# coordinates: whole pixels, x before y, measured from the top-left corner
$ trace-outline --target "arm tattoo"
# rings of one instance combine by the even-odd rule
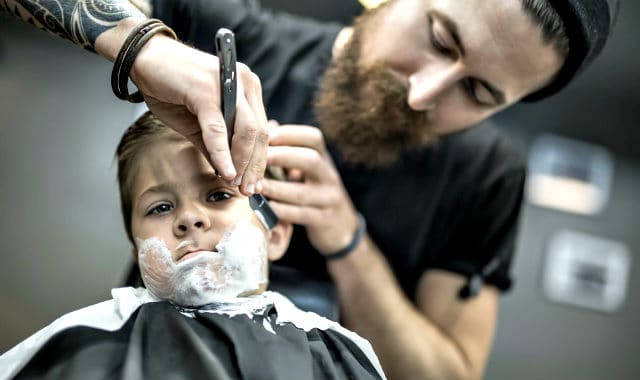
[[[22,20],[50,33],[68,40],[90,51],[95,52],[95,41],[100,34],[116,26],[119,21],[128,17],[137,16],[142,16],[141,12],[127,0],[0,0],[0,8],[17,18]]]

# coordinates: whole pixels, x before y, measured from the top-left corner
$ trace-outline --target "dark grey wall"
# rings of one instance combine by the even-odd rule
[[[28,26],[7,19],[4,14],[0,14],[0,148],[0,253],[0,353],[66,312],[107,299],[110,289],[120,283],[130,251],[121,225],[113,155],[119,137],[133,117],[133,107],[114,98],[109,86],[110,64],[106,60]]]
[[[494,348],[488,370],[488,379],[558,379],[567,380],[638,379],[640,375],[640,363],[635,356],[640,349],[640,330],[636,327],[640,316],[640,300],[638,294],[640,287],[640,269],[637,260],[640,249],[640,236],[637,231],[640,212],[640,174],[638,164],[618,159],[615,170],[612,199],[609,205],[601,214],[594,217],[582,217],[531,206],[524,207],[514,272],[516,283],[513,291],[502,299],[499,317],[499,326]],[[543,294],[541,287],[542,272],[548,240],[553,233],[566,228],[625,242],[632,252],[630,281],[625,304],[613,315],[550,302]]]
[[[110,288],[119,284],[131,251],[121,226],[112,153],[124,127],[134,118],[135,109],[115,99],[109,88],[110,63],[62,41],[0,16],[0,203],[0,250],[3,259],[0,268],[0,353],[65,312],[106,299]],[[539,104],[516,107],[496,117],[497,124],[526,147],[543,130],[604,145],[614,153],[616,164],[612,201],[600,216],[580,217],[530,206],[524,207],[515,270],[515,290],[502,299],[499,328],[487,375],[487,379],[609,379],[634,380],[640,378],[640,363],[634,356],[640,349],[638,297],[639,283],[637,255],[640,250],[639,218],[640,212],[640,148],[640,93],[638,39],[640,29],[640,2],[628,0],[623,3],[617,28],[601,59],[561,95]],[[570,228],[624,241],[633,252],[630,290],[625,305],[616,314],[604,314],[548,302],[540,291],[540,277],[548,235],[561,228]],[[264,5],[289,8],[298,13],[322,12],[322,18],[349,20],[358,8],[354,1],[267,0]]]

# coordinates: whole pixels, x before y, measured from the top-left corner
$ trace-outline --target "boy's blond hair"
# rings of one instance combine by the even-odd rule
[[[131,229],[132,197],[132,188],[135,174],[137,170],[141,154],[151,145],[162,139],[167,139],[180,141],[183,137],[160,121],[150,112],[146,112],[135,121],[125,132],[121,139],[116,151],[116,156],[118,167],[118,181],[120,196],[122,214],[126,232],[130,241],[135,245]]]

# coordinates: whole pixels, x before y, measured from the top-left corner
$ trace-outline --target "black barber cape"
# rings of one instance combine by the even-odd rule
[[[146,289],[121,288],[112,290],[113,299],[64,315],[0,357],[0,379],[215,379],[384,379],[380,365],[369,343],[354,333],[325,318],[299,310],[286,298],[275,292],[213,304],[197,309],[181,309],[169,303],[156,301]]]

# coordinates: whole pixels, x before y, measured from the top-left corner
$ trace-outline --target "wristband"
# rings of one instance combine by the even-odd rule
[[[330,254],[324,255],[326,260],[333,260],[342,258],[353,252],[360,242],[366,231],[366,222],[363,216],[359,213],[357,213],[358,221],[358,227],[350,243],[345,247],[336,252]]]
[[[133,103],[141,103],[144,99],[138,90],[131,95],[128,91],[128,81],[130,72],[137,55],[141,49],[151,37],[158,33],[162,32],[168,35],[174,39],[177,39],[175,32],[161,21],[157,19],[149,19],[136,26],[125,40],[114,62],[111,78],[111,84],[113,92],[119,99],[126,100]]]

